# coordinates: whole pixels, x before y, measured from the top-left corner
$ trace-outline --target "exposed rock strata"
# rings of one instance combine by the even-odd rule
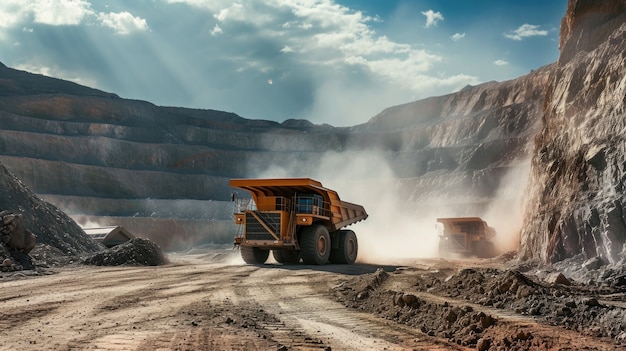
[[[626,202],[626,65],[626,0],[582,1],[570,0],[561,31],[561,57],[550,77],[546,95],[542,129],[536,138],[533,156],[527,209],[520,253],[521,259],[535,259],[545,262],[554,262],[579,255],[583,258],[601,257],[611,264],[624,262],[626,235],[626,212],[624,206]]]

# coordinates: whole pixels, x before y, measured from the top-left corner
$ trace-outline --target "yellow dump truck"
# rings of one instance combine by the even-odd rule
[[[286,179],[230,179],[230,186],[245,190],[251,194],[251,199],[232,197],[236,202],[235,221],[241,228],[234,241],[235,246],[240,248],[242,257],[247,264],[262,264],[268,259],[270,251],[277,262],[287,264],[296,263],[301,260],[306,264],[320,264],[332,263],[351,264],[355,262],[358,251],[357,237],[353,231],[342,228],[367,218],[368,214],[362,206],[340,200],[336,191],[324,187],[320,182],[307,178],[290,178]]]
[[[441,256],[449,256],[452,254],[457,254],[465,256],[476,256],[482,258],[488,258],[493,257],[497,254],[494,244],[491,240],[496,234],[495,229],[487,225],[485,221],[478,217],[459,217],[455,218],[437,218],[437,231],[440,239],[439,246],[439,252]]]

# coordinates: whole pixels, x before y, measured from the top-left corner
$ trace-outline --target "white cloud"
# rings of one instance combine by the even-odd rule
[[[82,0],[57,0],[53,1],[47,0],[2,0],[0,3],[0,40],[11,40],[7,36],[6,31],[32,19],[36,23],[50,25],[76,25],[81,23],[87,17],[93,15],[94,11],[91,10],[91,6],[89,2]]]
[[[508,33],[504,33],[504,36],[510,39],[515,40],[521,40],[525,38],[536,36],[546,36],[549,32],[546,30],[539,30],[540,26],[536,25],[526,24],[520,25],[520,27],[513,31]]]
[[[134,16],[128,12],[124,11],[119,13],[99,13],[97,17],[102,23],[102,24],[115,30],[117,34],[125,35],[133,32],[140,31],[144,31],[148,29],[148,26],[146,20],[139,17]]]
[[[93,79],[83,76],[77,76],[75,73],[66,71],[61,69],[41,65],[32,63],[24,63],[13,67],[16,69],[26,71],[33,73],[39,74],[50,77],[58,78],[74,82],[78,84],[94,87],[97,86],[97,82]]]
[[[426,16],[426,23],[425,27],[428,28],[435,26],[437,26],[438,21],[443,21],[444,19],[443,15],[439,12],[434,12],[433,10],[429,10],[428,11],[424,11],[420,12],[425,16]]]
[[[453,41],[457,42],[464,38],[466,34],[464,33],[456,33],[450,37]]]
[[[245,20],[244,7],[241,3],[234,3],[229,7],[221,9],[217,14],[213,15],[218,21],[223,22],[230,19],[233,20],[237,19],[238,20]]]
[[[4,0],[0,2],[0,29],[5,28],[10,28],[16,25],[22,21],[30,11],[27,6],[27,2],[23,0]]]
[[[85,0],[3,0],[0,4],[0,29],[4,28],[8,29],[14,27],[23,22],[27,22],[32,15],[33,23],[54,26],[60,26],[79,25],[83,24],[90,19],[96,19],[104,25],[113,29],[119,34],[128,34],[135,31],[142,31],[148,28],[146,20],[135,16],[126,11],[118,13],[98,13],[91,8],[91,3]],[[23,27],[28,28],[32,33],[33,29],[29,27]],[[2,33],[0,30],[0,39],[2,39]]]
[[[34,15],[34,21],[37,23],[51,25],[76,25],[81,23],[84,18],[95,13],[91,9],[91,5],[89,2],[82,0],[56,0],[54,1],[36,0],[30,2],[30,8]]]
[[[510,63],[504,60],[499,59],[493,62],[495,65],[502,66],[507,65]]]
[[[313,28],[313,25],[310,23],[304,23],[296,21],[289,21],[284,23],[283,23],[282,27],[285,28],[298,28],[307,30]]]
[[[211,31],[211,35],[215,36],[223,33],[223,31],[219,25],[217,24],[216,23],[214,27]]]

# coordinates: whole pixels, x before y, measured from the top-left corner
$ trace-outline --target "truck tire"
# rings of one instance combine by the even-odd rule
[[[485,258],[492,258],[498,255],[494,242],[488,241],[485,244],[485,253],[484,251]]]
[[[327,263],[331,252],[331,242],[328,230],[322,225],[312,225],[303,229],[300,235],[300,241],[301,255],[302,259],[305,264],[311,264],[322,265]]]
[[[451,255],[451,251],[449,247],[448,242],[445,237],[440,237],[439,241],[438,248],[439,257],[444,258],[449,258],[453,255]]]
[[[494,243],[489,241],[484,240],[480,240],[482,241],[477,242],[475,248],[475,253],[478,258],[492,258],[496,256],[496,252]]]
[[[246,264],[263,264],[268,259],[269,255],[269,250],[262,250],[257,247],[248,247],[242,246],[240,248],[241,252],[241,256]]]
[[[278,263],[287,264],[294,264],[299,262],[300,260],[300,252],[295,250],[273,250],[272,253],[274,258]]]
[[[358,251],[358,243],[356,235],[352,230],[340,230],[337,237],[338,243],[338,248],[331,251],[329,259],[331,263],[342,264],[351,264],[355,262],[357,257]]]

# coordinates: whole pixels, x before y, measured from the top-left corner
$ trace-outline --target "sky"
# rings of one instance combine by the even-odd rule
[[[235,113],[245,118],[270,120],[305,119],[317,124],[348,126],[364,123],[387,107],[454,92],[468,85],[513,79],[557,60],[559,27],[568,0],[238,0],[0,0],[0,62],[13,68],[63,79],[116,94],[123,98],[145,100],[158,105],[220,110]]]

